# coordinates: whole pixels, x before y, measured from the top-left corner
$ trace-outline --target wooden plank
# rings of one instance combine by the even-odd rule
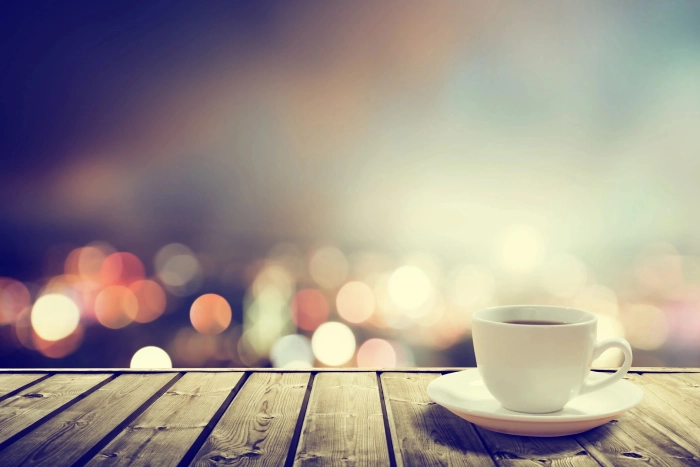
[[[645,408],[643,403],[641,406],[621,416],[619,420],[615,420],[597,428],[576,436],[577,441],[602,465],[606,467],[634,467],[643,464],[658,466],[695,466],[700,465],[700,459],[676,443],[663,433],[646,423]]]
[[[644,422],[658,432],[660,440],[667,438],[696,457],[700,457],[700,423],[697,419],[700,415],[700,404],[697,399],[700,395],[700,377],[696,375],[665,375],[647,374],[645,375],[628,375],[629,380],[643,388],[645,397],[643,403],[638,407],[633,409]]]
[[[12,392],[45,376],[45,374],[38,373],[34,374],[0,374],[0,397]]]
[[[454,465],[493,466],[494,463],[475,430],[473,425],[451,413],[431,400],[426,391],[427,385],[440,375],[430,374],[400,373],[383,373],[381,377],[382,387],[397,466],[435,466]]]
[[[319,373],[315,378],[294,463],[295,466],[310,465],[347,465],[364,466],[389,465],[389,454],[377,382],[376,373]]]
[[[671,374],[665,375],[661,379],[658,375],[644,377],[645,381],[650,381],[662,386],[665,390],[674,394],[673,403],[682,405],[684,411],[695,424],[700,423],[700,374]]]
[[[191,464],[196,466],[253,464],[259,466],[279,466],[284,464],[310,376],[309,373],[265,373],[253,373],[248,379],[209,437],[194,458]]]
[[[174,373],[155,375],[121,375],[85,398],[76,403],[12,444],[0,454],[0,465],[53,466],[57,467],[72,465],[94,445],[123,421],[174,377]]]
[[[549,438],[514,436],[493,432],[476,426],[477,431],[499,466],[540,466],[544,465],[559,466],[595,466],[599,465],[573,437],[557,437]]]
[[[66,374],[53,376],[10,397],[0,403],[0,443],[4,442],[21,431],[53,412],[108,378],[110,376],[105,374],[83,375]]]
[[[173,466],[177,465],[244,374],[245,373],[221,373],[187,374],[173,386],[94,457],[87,465],[92,466],[145,466],[150,465]]]
[[[131,373],[149,373],[180,372],[184,373],[195,372],[199,373],[222,372],[257,372],[306,373],[310,371],[319,372],[331,372],[335,373],[342,372],[386,372],[409,373],[446,373],[466,370],[474,367],[415,367],[393,368],[356,367],[348,368],[327,368],[322,368],[191,368],[148,369],[116,368],[85,368],[41,369],[37,368],[27,369],[0,369],[0,373]],[[636,373],[700,373],[700,368],[646,367],[632,367],[629,372]],[[594,371],[609,372],[615,372],[619,368],[595,368]]]

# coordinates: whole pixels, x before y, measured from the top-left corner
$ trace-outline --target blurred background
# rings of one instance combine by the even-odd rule
[[[8,2],[0,18],[0,367],[57,367],[472,366],[474,362],[469,316],[480,308],[505,304],[559,304],[591,310],[599,316],[599,337],[624,336],[634,347],[636,366],[700,366],[700,34],[700,2],[676,1],[320,2]],[[609,351],[595,365],[616,366],[621,356]]]

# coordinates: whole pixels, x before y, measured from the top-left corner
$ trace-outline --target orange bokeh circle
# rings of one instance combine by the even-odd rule
[[[210,293],[201,296],[196,299],[192,305],[190,311],[190,319],[193,326],[200,334],[213,335],[221,333],[230,325],[232,317],[231,307],[227,301],[219,295]]]

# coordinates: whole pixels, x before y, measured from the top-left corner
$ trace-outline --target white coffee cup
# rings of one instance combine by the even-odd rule
[[[562,409],[567,402],[578,395],[595,391],[613,384],[623,378],[632,365],[632,352],[628,342],[620,338],[607,339],[600,342],[596,342],[597,316],[587,311],[566,307],[548,306],[501,306],[478,311],[472,316],[472,330],[477,366],[486,388],[503,407],[514,411],[532,413],[547,413]],[[593,361],[610,348],[620,348],[624,355],[624,363],[618,371],[604,379],[593,382],[586,381]],[[509,324],[509,321],[539,322],[543,324]],[[544,324],[546,322],[557,322],[566,324]]]

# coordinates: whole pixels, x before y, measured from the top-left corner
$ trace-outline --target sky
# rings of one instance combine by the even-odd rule
[[[3,18],[0,79],[2,131],[0,193],[5,232],[44,230],[109,232],[121,242],[136,243],[166,235],[194,237],[213,232],[244,238],[334,239],[341,242],[443,248],[449,251],[475,250],[507,224],[522,221],[536,224],[556,248],[585,248],[660,237],[684,240],[700,233],[693,219],[699,141],[695,132],[700,119],[700,7],[694,2],[491,2],[445,2],[435,4],[286,2],[76,2],[16,3]]]
[[[467,349],[466,314],[478,305],[552,299],[608,314],[607,332],[629,335],[637,349],[667,352],[663,358],[649,354],[646,364],[696,365],[694,329],[700,294],[700,223],[696,222],[700,185],[700,3],[693,1],[594,1],[286,2],[154,2],[10,2],[0,17],[0,275],[32,300],[67,281],[73,260],[84,255],[118,259],[131,252],[153,291],[165,286],[171,313],[158,322],[111,330],[92,325],[73,364],[101,366],[89,350],[107,341],[123,367],[134,351],[123,342],[187,348],[181,341],[202,337],[189,328],[187,310],[196,294],[171,282],[155,254],[175,247],[178,267],[197,265],[196,293],[217,292],[231,304],[238,352],[245,332],[264,324],[255,279],[291,281],[278,322],[293,325],[296,300],[325,303],[325,319],[346,319],[335,315],[344,280],[367,280],[354,293],[397,298],[438,290],[460,310],[408,315],[413,326],[435,326],[451,336],[453,358]],[[390,332],[407,335],[395,315],[375,329],[347,319],[359,339]],[[445,364],[437,340],[431,357],[415,352],[420,364]],[[382,275],[358,276],[366,256],[383,268]],[[276,269],[292,250],[296,266],[282,274]],[[295,326],[261,337],[268,347]],[[91,323],[94,305],[82,305],[81,319]],[[317,329],[297,327],[296,341]],[[341,267],[338,283],[323,285]],[[649,329],[635,327],[642,315]],[[476,303],[469,294],[490,296]]]

